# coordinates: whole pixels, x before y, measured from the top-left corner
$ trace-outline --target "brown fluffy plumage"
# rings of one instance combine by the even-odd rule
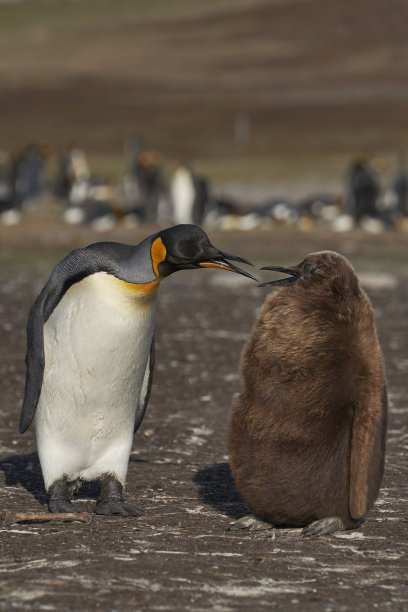
[[[383,473],[387,406],[385,374],[382,354],[377,338],[373,309],[349,262],[337,253],[326,251],[310,254],[301,264],[290,269],[294,277],[291,282],[267,299],[253,329],[252,335],[243,352],[241,365],[244,382],[243,393],[234,401],[229,443],[231,470],[240,493],[256,515],[276,525],[304,526],[318,520],[323,526],[314,533],[327,533],[336,529],[357,527],[377,497]],[[321,519],[338,517],[329,528]]]

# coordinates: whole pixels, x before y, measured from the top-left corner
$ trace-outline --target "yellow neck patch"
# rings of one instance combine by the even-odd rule
[[[160,237],[154,240],[151,246],[151,257],[153,269],[157,278],[159,278],[158,264],[165,260],[166,254],[166,249]]]
[[[122,289],[128,291],[129,295],[137,296],[148,295],[154,292],[158,287],[160,282],[160,278],[155,280],[147,283],[132,283],[119,279],[115,278],[115,280]]]

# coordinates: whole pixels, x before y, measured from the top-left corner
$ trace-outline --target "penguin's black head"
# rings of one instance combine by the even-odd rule
[[[220,251],[211,244],[205,232],[198,226],[186,224],[182,224],[171,227],[159,232],[153,237],[151,250],[153,266],[159,277],[164,277],[179,270],[190,269],[196,269],[202,267],[209,267],[223,269],[243,275],[256,281],[254,276],[231,263],[228,259],[251,265],[246,259]]]
[[[344,256],[332,251],[322,251],[309,254],[301,263],[295,266],[286,268],[278,266],[264,266],[261,270],[271,270],[281,272],[289,275],[283,278],[263,283],[258,286],[283,286],[290,285],[301,282],[306,287],[313,284],[315,288],[317,284],[328,287],[333,291],[339,294],[350,294],[357,295],[359,292],[359,287],[358,280],[350,263]]]

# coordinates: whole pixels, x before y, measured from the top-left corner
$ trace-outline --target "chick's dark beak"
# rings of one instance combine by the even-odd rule
[[[237,273],[258,282],[257,278],[248,272],[231,263],[228,259],[236,261],[247,264],[252,266],[253,264],[247,260],[243,258],[233,255],[225,253],[221,251],[216,251],[215,257],[211,257],[206,261],[199,262],[198,265],[205,268],[216,268],[225,270]]]
[[[292,284],[298,281],[302,276],[298,269],[296,267],[290,268],[286,268],[278,266],[265,266],[259,269],[264,270],[271,270],[281,272],[290,276],[279,279],[259,284],[258,287],[271,286],[283,286]]]

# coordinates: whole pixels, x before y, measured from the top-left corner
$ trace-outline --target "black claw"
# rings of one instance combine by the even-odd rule
[[[268,531],[274,528],[272,524],[268,522],[258,518],[253,515],[247,515],[236,520],[232,522],[226,527],[225,526],[225,531],[230,531],[242,529],[250,531]]]
[[[340,531],[344,530],[344,525],[342,521],[339,517],[328,517],[313,522],[304,528],[301,533],[304,538],[313,537],[317,537],[321,535],[327,535],[332,533],[336,531]]]

